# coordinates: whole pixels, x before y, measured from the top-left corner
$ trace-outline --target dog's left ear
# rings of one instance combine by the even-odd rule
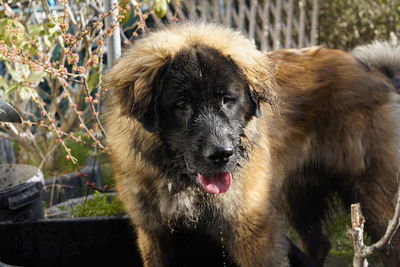
[[[240,68],[246,79],[250,90],[250,98],[253,103],[253,107],[254,113],[257,117],[261,115],[260,104],[263,102],[267,102],[274,111],[277,105],[277,100],[275,76],[277,71],[277,67],[270,59],[267,55],[255,49],[246,51],[246,53],[240,56],[236,55],[234,59]]]
[[[259,118],[261,115],[260,102],[256,93],[254,90],[248,90],[248,96],[250,101],[250,105],[251,113],[252,114],[256,117]]]

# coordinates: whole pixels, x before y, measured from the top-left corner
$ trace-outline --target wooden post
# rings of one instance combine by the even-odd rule
[[[114,24],[114,29],[113,33],[111,37],[107,38],[107,68],[108,70],[112,67],[114,63],[121,55],[121,40],[119,23],[117,19],[118,15],[118,11],[116,8],[111,15],[106,18],[105,23],[105,27],[108,29],[112,27],[112,24]],[[118,0],[104,0],[105,11],[108,12],[112,10],[113,10],[114,6],[118,4]]]

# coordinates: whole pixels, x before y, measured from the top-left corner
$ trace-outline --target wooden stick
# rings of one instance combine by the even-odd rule
[[[392,239],[400,225],[400,184],[397,191],[397,198],[395,210],[393,217],[389,222],[385,233],[381,239],[375,243],[369,246],[364,245],[363,240],[363,236],[364,226],[365,220],[362,214],[360,205],[359,203],[351,205],[351,214],[352,228],[347,231],[352,240],[354,250],[353,267],[365,267],[369,265],[366,258],[377,253],[377,252],[382,250],[389,245]]]

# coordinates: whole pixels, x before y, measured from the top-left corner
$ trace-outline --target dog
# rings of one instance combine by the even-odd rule
[[[145,266],[288,266],[287,243],[282,230],[280,217],[272,196],[281,183],[271,177],[269,141],[263,133],[267,131],[267,121],[256,120],[262,113],[272,115],[272,109],[266,108],[275,102],[272,83],[275,69],[266,55],[257,50],[251,42],[236,32],[211,24],[184,24],[166,27],[138,41],[124,55],[106,76],[105,85],[112,92],[106,119],[109,144],[112,150],[112,160],[115,172],[116,188],[135,226],[142,258]],[[220,263],[208,261],[214,258],[220,258]],[[196,244],[200,249],[190,249]]]
[[[360,202],[366,221],[366,229],[373,242],[384,236],[388,221],[394,216],[399,166],[399,126],[400,120],[399,97],[396,91],[400,88],[400,47],[384,42],[376,42],[370,45],[357,47],[351,54],[343,51],[318,47],[302,49],[286,49],[269,52],[268,56],[278,67],[276,78],[279,99],[280,119],[274,121],[270,126],[274,134],[270,137],[274,141],[276,164],[282,169],[285,177],[281,195],[285,213],[290,223],[300,236],[304,252],[314,260],[319,266],[323,266],[324,260],[330,248],[329,240],[323,228],[329,220],[331,210],[338,198],[348,211],[351,204]],[[386,266],[400,266],[400,239],[398,233],[392,241],[388,249],[381,254]]]
[[[327,242],[321,232],[322,209],[332,189],[325,185],[329,183],[349,191],[350,201],[360,200],[376,239],[385,228],[387,221],[374,220],[374,215],[386,220],[392,216],[398,156],[397,112],[399,107],[397,94],[389,79],[378,71],[345,52],[321,48],[276,51],[271,53],[262,53],[246,38],[238,32],[213,24],[182,23],[165,27],[138,40],[121,58],[105,77],[104,86],[110,90],[105,120],[118,194],[135,227],[142,259],[145,266],[289,266],[289,245],[284,235],[283,213],[287,215],[295,229],[300,233],[306,253],[321,265],[326,254]]]

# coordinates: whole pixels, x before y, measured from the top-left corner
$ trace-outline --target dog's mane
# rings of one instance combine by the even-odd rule
[[[248,39],[238,32],[213,24],[191,23],[181,23],[183,24],[170,25],[163,27],[156,31],[148,34],[143,38],[136,41],[131,48],[128,49],[121,58],[106,76],[104,80],[104,86],[110,89],[117,97],[121,103],[123,108],[121,111],[123,115],[131,115],[132,110],[128,110],[135,104],[141,111],[145,111],[148,106],[151,99],[151,85],[159,70],[180,51],[186,48],[201,46],[209,47],[214,49],[224,56],[232,59],[239,67],[246,78],[249,85],[258,95],[261,100],[272,102],[274,98],[273,87],[273,79],[275,72],[275,66],[264,53],[260,52]]]

